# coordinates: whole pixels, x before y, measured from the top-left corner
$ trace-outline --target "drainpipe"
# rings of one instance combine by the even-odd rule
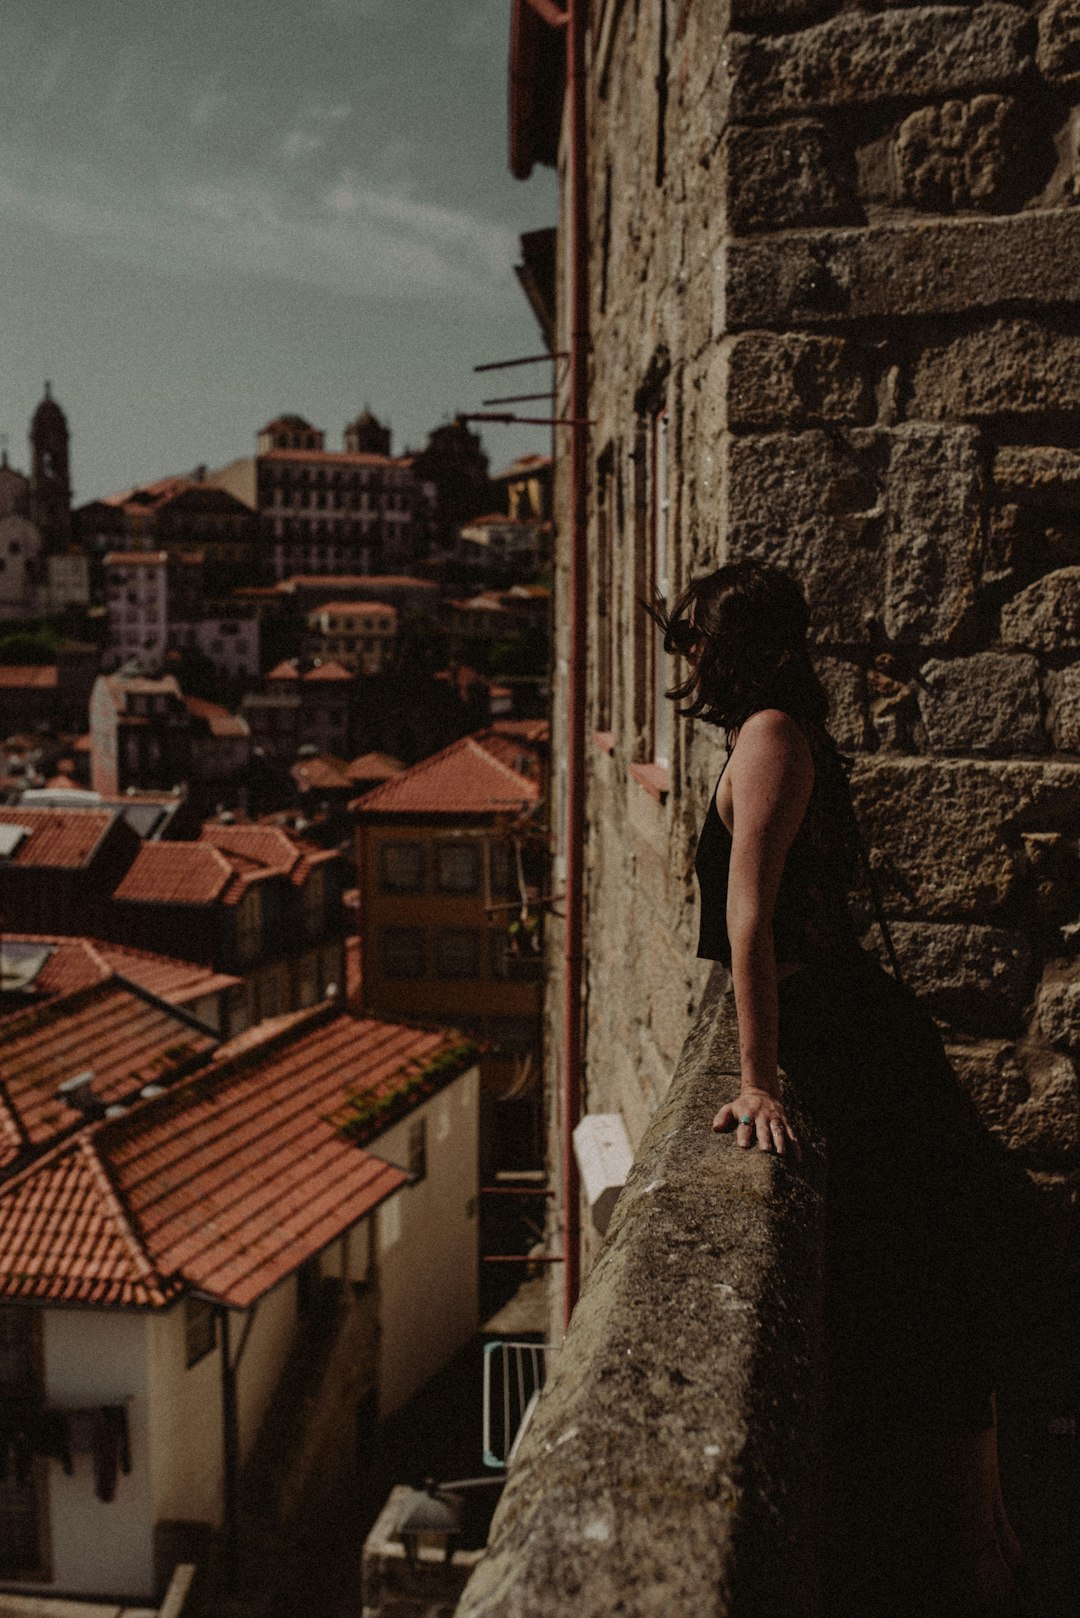
[[[573,1130],[580,1117],[582,1103],[583,857],[585,814],[586,575],[589,322],[587,270],[586,123],[585,41],[588,10],[586,0],[567,0],[566,57],[571,201],[570,216],[570,438],[569,471],[571,504],[568,603],[569,666],[567,688],[568,724],[563,1030],[564,1071],[563,1166],[564,1226],[564,1326],[568,1326],[580,1286],[580,1185],[573,1145]]]

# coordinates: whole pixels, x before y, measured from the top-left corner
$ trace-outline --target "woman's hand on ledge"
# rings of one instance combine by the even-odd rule
[[[723,1105],[714,1117],[712,1128],[717,1133],[736,1131],[736,1143],[744,1149],[756,1144],[760,1150],[785,1155],[789,1146],[796,1161],[801,1161],[801,1150],[797,1139],[787,1119],[783,1104],[777,1096],[766,1090],[744,1086],[736,1099]]]

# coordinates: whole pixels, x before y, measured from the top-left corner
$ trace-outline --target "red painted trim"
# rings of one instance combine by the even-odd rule
[[[660,803],[664,803],[670,790],[670,773],[666,767],[653,763],[630,763],[628,775]]]

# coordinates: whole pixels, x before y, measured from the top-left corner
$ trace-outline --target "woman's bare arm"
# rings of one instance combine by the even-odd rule
[[[813,782],[813,765],[808,744],[791,717],[778,710],[765,710],[752,716],[741,728],[726,774],[731,789],[732,843],[727,902],[727,929],[732,952],[731,971],[740,1039],[741,1092],[736,1101],[721,1108],[712,1126],[719,1131],[736,1127],[738,1144],[750,1146],[756,1137],[760,1149],[784,1151],[787,1142],[796,1143],[780,1100],[777,1066],[778,994],[772,920],[786,855],[806,811]]]

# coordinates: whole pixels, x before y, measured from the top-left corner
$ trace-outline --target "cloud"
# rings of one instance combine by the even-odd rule
[[[308,156],[322,149],[326,142],[322,137],[301,129],[294,129],[282,141],[282,154],[290,161]]]
[[[168,273],[183,272],[217,276],[273,278],[365,297],[444,301],[472,309],[504,310],[515,306],[511,270],[517,242],[512,231],[465,211],[429,203],[350,169],[314,193],[265,172],[221,180],[171,183],[155,189],[123,190],[108,172],[67,165],[61,172],[21,174],[9,154],[0,149],[0,219],[29,219],[104,258],[135,263]]]

